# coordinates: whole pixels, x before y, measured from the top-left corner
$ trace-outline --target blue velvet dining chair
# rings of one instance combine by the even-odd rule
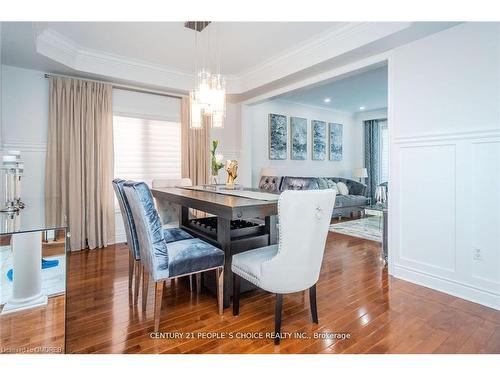
[[[129,249],[129,273],[128,284],[129,288],[131,290],[135,275],[134,297],[134,304],[137,304],[140,286],[141,272],[140,254],[138,238],[135,226],[135,224],[127,198],[124,193],[123,186],[126,181],[118,178],[113,180],[112,184],[119,204],[122,217],[124,224],[127,242]],[[163,229],[163,235],[167,242],[171,242],[193,238],[190,234],[178,228]]]
[[[141,260],[143,267],[143,274],[142,309],[146,311],[149,279],[150,275],[155,284],[154,319],[154,330],[158,331],[164,280],[212,270],[216,270],[218,309],[220,315],[223,311],[223,302],[222,298],[223,288],[223,277],[224,255],[223,251],[199,239],[194,238],[167,243],[163,235],[163,230],[159,216],[154,204],[153,198],[149,188],[144,182],[125,182],[123,186],[126,197],[129,203],[136,230]]]

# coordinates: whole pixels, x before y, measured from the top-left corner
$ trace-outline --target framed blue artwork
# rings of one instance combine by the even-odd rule
[[[290,117],[290,123],[291,145],[291,159],[296,160],[307,160],[307,119],[303,118],[295,117]]]
[[[325,160],[326,156],[327,147],[326,126],[326,122],[316,120],[312,120],[311,122],[312,132],[311,130],[312,138],[312,160]]]
[[[283,160],[287,159],[287,117],[283,115],[275,114],[269,114],[269,160]]]
[[[343,125],[341,124],[333,123],[329,123],[329,160],[334,161],[342,161],[343,145],[342,147]]]

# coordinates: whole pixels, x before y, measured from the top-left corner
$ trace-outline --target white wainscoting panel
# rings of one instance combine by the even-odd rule
[[[455,145],[413,145],[400,148],[400,171],[399,175],[404,187],[400,194],[401,211],[404,215],[400,218],[401,226],[399,234],[400,251],[400,261],[408,265],[422,267],[429,271],[441,273],[448,275],[455,272]]]
[[[500,128],[487,131],[460,133],[445,133],[415,137],[393,138],[391,148],[391,167],[390,232],[390,271],[394,276],[500,310]]]
[[[473,163],[470,182],[472,186],[472,204],[474,208],[470,218],[473,229],[472,243],[473,249],[477,249],[481,252],[478,260],[473,258],[472,275],[476,282],[488,284],[500,283],[500,189],[500,141],[484,141],[482,142],[473,142],[471,156]]]

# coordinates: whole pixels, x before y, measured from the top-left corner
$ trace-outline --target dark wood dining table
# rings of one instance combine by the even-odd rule
[[[195,190],[191,188],[179,188],[153,188],[152,193],[155,199],[171,202],[180,206],[179,221],[179,227],[196,237],[200,238],[223,250],[225,254],[224,279],[224,289],[223,293],[224,307],[229,307],[232,290],[232,278],[231,263],[233,255],[244,251],[277,243],[277,200],[266,200],[230,195],[210,190]],[[203,280],[204,286],[215,294],[215,278],[205,275]],[[190,217],[189,208],[216,216],[212,217]],[[256,288],[252,284],[241,284],[242,292]],[[248,191],[261,192],[257,189],[242,189]]]

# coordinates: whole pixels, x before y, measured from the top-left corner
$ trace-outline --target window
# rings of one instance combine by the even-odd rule
[[[114,176],[120,178],[144,181],[151,186],[152,179],[176,179],[181,177],[181,122],[160,120],[136,117],[128,117],[116,114],[113,118],[114,136]]]
[[[380,182],[387,182],[389,177],[389,141],[388,132],[387,121],[380,121],[380,144],[381,142],[380,149]]]

